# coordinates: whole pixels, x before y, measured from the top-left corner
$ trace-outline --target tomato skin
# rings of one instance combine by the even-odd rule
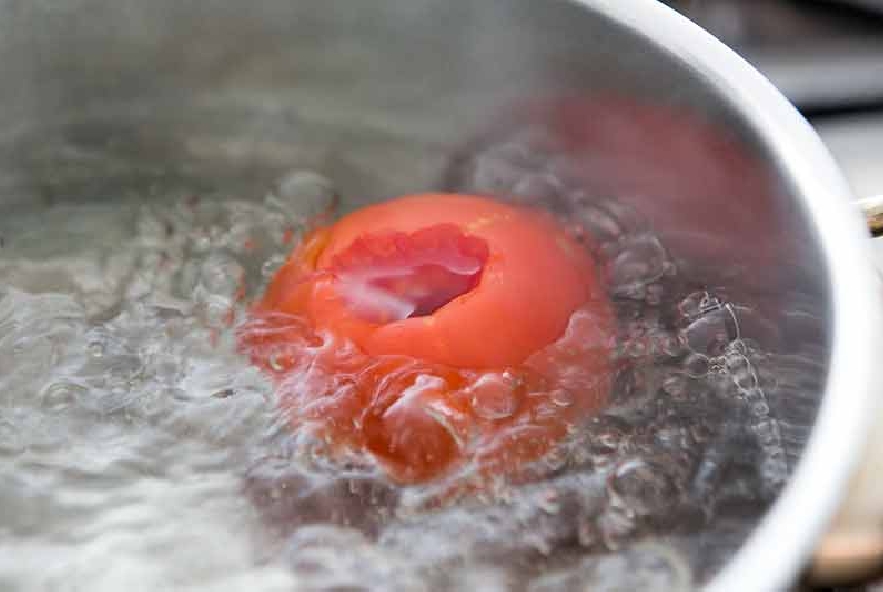
[[[481,476],[518,475],[563,439],[569,426],[600,408],[608,398],[613,327],[612,314],[592,258],[550,215],[473,196],[429,194],[401,198],[361,209],[306,237],[279,271],[253,312],[253,322],[240,333],[240,344],[253,360],[277,375],[279,400],[294,428],[315,430],[336,449],[368,452],[399,483],[423,483],[468,468]],[[413,304],[409,316],[381,302],[353,300],[344,280],[354,274],[388,296]]]
[[[315,260],[315,271],[332,267],[333,260],[368,232],[417,232],[430,221],[434,224],[453,224],[468,234],[486,240],[490,253],[479,283],[474,289],[458,297],[428,316],[408,318],[385,324],[362,321],[334,301],[332,286],[320,285],[312,295],[314,303],[305,303],[301,294],[279,304],[282,310],[298,315],[306,305],[317,326],[346,334],[368,353],[374,355],[406,355],[456,367],[491,368],[521,363],[532,353],[554,341],[563,332],[570,314],[585,301],[602,296],[594,264],[586,251],[563,231],[549,215],[539,211],[521,209],[483,198],[456,195],[429,194],[401,198],[362,209],[340,220],[322,237],[324,248]],[[290,273],[300,273],[304,264],[303,256],[299,255],[273,282],[288,283]],[[283,294],[286,288],[270,288]]]

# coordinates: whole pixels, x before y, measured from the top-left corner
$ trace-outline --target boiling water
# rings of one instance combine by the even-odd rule
[[[335,205],[333,181],[308,171],[294,171],[254,199],[170,189],[166,198],[21,210],[0,220],[0,559],[0,590],[490,590],[680,590],[700,584],[730,557],[779,491],[806,437],[814,406],[802,393],[816,393],[820,354],[810,345],[784,353],[770,346],[777,330],[750,297],[732,298],[730,286],[711,283],[668,255],[662,241],[632,213],[601,197],[576,196],[564,205],[596,239],[609,266],[620,334],[616,357],[623,362],[609,408],[572,432],[564,450],[545,458],[545,480],[439,505],[427,504],[426,489],[393,487],[376,471],[342,467],[312,454],[280,418],[269,379],[236,352],[235,325],[244,319],[245,303],[259,294],[311,218]],[[565,192],[556,176],[499,174],[505,160],[484,159],[458,188],[502,190],[517,196]],[[817,310],[796,308],[792,317],[810,326],[818,323]],[[785,401],[806,411],[777,413]]]

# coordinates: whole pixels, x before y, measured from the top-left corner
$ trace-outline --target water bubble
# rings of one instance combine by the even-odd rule
[[[665,355],[671,358],[676,358],[682,356],[685,351],[685,342],[679,335],[667,335],[659,338],[659,350]]]
[[[754,424],[753,429],[762,443],[769,443],[778,439],[778,432],[776,423],[773,420],[765,419]]]
[[[515,185],[528,173],[522,166],[496,154],[491,153],[478,157],[475,161],[470,186],[472,191],[493,195],[510,194]]]
[[[660,284],[653,284],[648,286],[647,285],[645,301],[651,306],[658,306],[662,301],[664,293],[664,287]]]
[[[344,554],[338,548],[310,547],[298,551],[289,555],[289,565],[305,589],[321,592],[339,592],[344,590],[355,592],[370,592],[381,589],[376,586],[390,577],[387,560],[367,547],[357,548],[347,547]]]
[[[692,439],[699,444],[702,444],[708,441],[713,435],[713,429],[706,423],[702,422],[698,422],[693,424],[688,428]]]
[[[679,399],[683,398],[687,392],[688,382],[688,378],[682,374],[676,373],[668,376],[663,380],[662,385],[663,390],[670,396]]]
[[[577,533],[578,540],[580,545],[587,548],[592,548],[598,545],[602,542],[602,534],[596,520],[596,515],[590,516],[580,516],[578,520]]]
[[[758,308],[734,303],[730,305],[731,312],[738,327],[744,345],[745,338],[750,338],[751,342],[762,346],[765,351],[776,351],[780,348],[781,332],[779,326],[763,315]]]
[[[568,450],[561,446],[557,446],[548,452],[542,459],[543,466],[551,473],[556,472],[566,466],[569,460]]]
[[[646,239],[655,238],[648,230],[649,225],[647,219],[640,209],[636,207],[627,200],[619,199],[615,197],[603,201],[603,206],[624,230],[628,238],[633,238],[641,242]],[[650,252],[656,252],[655,246]],[[659,243],[658,239],[654,242]]]
[[[781,484],[787,478],[789,467],[787,456],[784,449],[780,446],[775,445],[767,447],[765,451],[765,457],[762,462],[761,466],[762,478],[771,485],[773,489]]]
[[[206,253],[210,251],[212,247],[212,241],[210,235],[204,231],[196,231],[192,238],[192,247],[195,252],[200,253]]]
[[[200,274],[200,285],[209,295],[231,297],[236,293],[244,278],[244,269],[238,262],[231,257],[220,253],[213,253],[202,263]]]
[[[579,208],[575,214],[575,219],[577,223],[588,231],[593,240],[603,243],[607,243],[619,240],[623,233],[623,229],[612,215],[600,206],[596,205],[586,205]]]
[[[720,356],[725,352],[729,344],[740,337],[739,325],[730,306],[724,306],[720,308],[709,310],[694,319],[684,331],[684,338],[688,348],[693,351],[708,356]]]
[[[691,321],[711,312],[719,310],[726,304],[724,300],[715,294],[708,291],[698,291],[690,294],[683,299],[678,305],[678,309],[681,315],[689,321]]]
[[[529,592],[555,592],[561,590],[579,590],[597,592],[652,592],[664,590],[671,592],[685,592],[694,588],[691,575],[691,571],[686,559],[667,547],[656,544],[642,544],[615,554],[594,555],[585,559],[575,567],[560,569],[536,578],[529,586]]]
[[[728,351],[726,358],[726,366],[729,373],[734,376],[741,374],[747,373],[752,371],[752,366],[748,357],[739,351],[734,350],[737,348],[730,348],[731,351]]]
[[[561,498],[559,492],[554,489],[548,489],[539,496],[538,496],[537,501],[538,507],[544,512],[548,514],[555,514],[559,512],[561,508]]]
[[[644,299],[646,295],[646,286],[662,277],[667,256],[664,249],[656,236],[648,234],[642,234],[624,238],[616,246],[616,252],[612,257],[610,268],[610,280],[611,288],[614,294],[627,297]]]
[[[139,238],[145,246],[156,247],[161,247],[164,240],[168,238],[165,231],[169,222],[161,219],[157,213],[153,212],[150,208],[144,207],[141,211],[136,224],[136,231]]]
[[[687,376],[694,378],[699,378],[709,375],[710,362],[708,357],[704,355],[696,353],[693,353],[687,357],[684,363],[684,368]]]
[[[541,203],[547,208],[553,210],[562,211],[566,210],[566,206],[562,196],[563,196],[564,189],[559,181],[554,177],[548,174],[529,174],[516,182],[512,190],[513,195],[520,198]]]
[[[11,421],[0,416],[0,454],[21,454],[25,449],[24,439],[15,424]]]
[[[286,260],[285,256],[281,254],[277,254],[272,256],[263,263],[261,269],[261,275],[265,278],[271,278],[284,264]]]
[[[687,429],[682,427],[671,425],[673,426],[661,426],[655,435],[656,444],[663,449],[673,449],[677,448],[684,449],[688,449],[692,443],[691,438]]]
[[[753,366],[747,357],[741,356],[727,356],[727,370],[737,387],[742,391],[750,391],[758,387],[759,381]]]
[[[562,570],[540,576],[533,580],[527,588],[528,592],[556,592],[568,590],[589,590],[588,585],[588,580],[590,576],[576,569]]]
[[[289,173],[279,180],[274,190],[265,200],[268,205],[278,208],[290,216],[295,216],[301,219],[308,220],[327,213],[336,206],[337,198],[337,190],[332,181],[320,174],[307,170],[297,170]]]
[[[513,375],[509,373],[498,373],[496,374],[484,374],[470,387],[472,407],[476,414],[486,419],[503,419],[511,416],[518,410],[518,398],[515,391],[520,387],[520,381]]]
[[[637,529],[637,525],[634,518],[627,509],[613,507],[609,508],[598,517],[597,523],[604,545],[607,549],[614,550],[620,549],[627,540]]]
[[[745,389],[740,391],[741,399],[746,403],[750,405],[760,402],[766,402],[766,397],[764,393],[760,388],[754,387],[755,388]]]
[[[164,385],[174,385],[182,375],[184,369],[183,361],[181,355],[167,351],[158,351],[157,346],[146,346],[144,352],[145,370],[154,380]]]
[[[224,225],[216,224],[212,224],[209,228],[209,236],[213,244],[220,244],[229,232],[229,227],[225,220]]]
[[[84,388],[78,385],[64,381],[50,383],[42,392],[40,397],[45,408],[54,411],[63,411],[76,403],[78,397],[85,392]]]
[[[469,563],[452,576],[454,580],[451,585],[450,590],[463,590],[479,592],[509,592],[516,588],[516,579],[509,570],[500,567],[480,565]]]
[[[555,389],[550,393],[550,397],[553,403],[559,407],[564,407],[564,408],[572,406],[575,402],[573,393],[564,389]]]
[[[197,305],[196,310],[198,317],[207,327],[219,328],[232,325],[235,320],[235,310],[233,307],[234,301],[230,298],[217,295],[206,294],[205,290],[199,287],[194,292],[194,299]],[[220,335],[216,333],[211,339],[216,343]]]
[[[89,344],[88,349],[90,355],[95,358],[100,358],[104,355],[105,349],[103,343],[96,341]]]
[[[615,461],[618,454],[627,446],[629,427],[613,417],[597,418],[589,427],[590,431],[587,444],[592,460],[596,467],[603,467]]]
[[[312,525],[299,528],[288,540],[288,552],[295,554],[310,548],[335,548],[343,550],[349,547],[356,547],[367,544],[368,540],[363,533],[355,529],[351,528],[328,525]]]
[[[246,473],[246,489],[249,496],[280,533],[296,533],[311,525],[325,527],[320,529],[311,528],[294,539],[299,545],[338,544],[355,540],[364,533],[373,533],[393,513],[398,504],[400,490],[382,479],[362,472],[355,463],[347,470],[340,464],[333,464],[327,460],[327,455],[318,455],[314,453],[311,458],[273,458],[262,461]],[[321,450],[322,443],[317,440],[311,448]]]
[[[643,336],[639,336],[628,339],[622,343],[622,348],[625,355],[632,358],[642,358],[646,356],[650,348],[649,349],[648,339]]]
[[[677,498],[677,491],[671,479],[664,468],[637,458],[633,458],[619,463],[608,479],[607,488],[608,499],[611,507],[620,509],[628,515],[645,516],[666,511]]]

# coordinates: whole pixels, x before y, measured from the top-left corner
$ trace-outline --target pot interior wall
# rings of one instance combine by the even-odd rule
[[[144,203],[171,193],[221,194],[238,199],[261,199],[288,171],[317,170],[335,183],[344,209],[410,192],[465,190],[510,196],[524,176],[541,167],[556,185],[524,196],[571,216],[586,199],[602,198],[627,206],[632,216],[654,232],[689,281],[735,304],[747,302],[760,321],[740,327],[742,337],[795,363],[778,367],[780,387],[769,386],[765,398],[790,465],[798,459],[821,398],[830,343],[828,274],[813,227],[787,175],[741,109],[711,75],[683,64],[647,39],[575,3],[516,0],[452,2],[441,0],[195,2],[119,0],[0,1],[0,219],[12,220],[15,213],[114,202]],[[501,144],[529,154],[534,160],[520,167],[499,156]]]

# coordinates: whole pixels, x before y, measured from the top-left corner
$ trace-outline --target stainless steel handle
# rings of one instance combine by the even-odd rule
[[[875,196],[869,197],[859,200],[858,204],[861,208],[866,218],[872,237],[878,237],[883,236],[883,194]]]
[[[811,584],[828,586],[855,584],[883,577],[883,490],[883,417],[866,445],[863,464],[853,479],[843,503],[828,532],[817,547],[812,563],[807,573],[807,579]]]
[[[853,478],[846,496],[826,535],[818,546],[807,574],[807,580],[813,585],[843,585],[864,582],[877,578],[883,579],[883,416],[881,416],[866,444],[863,456],[864,460],[860,468]],[[875,237],[883,236],[883,195],[860,199],[859,204],[866,217],[871,235]]]

